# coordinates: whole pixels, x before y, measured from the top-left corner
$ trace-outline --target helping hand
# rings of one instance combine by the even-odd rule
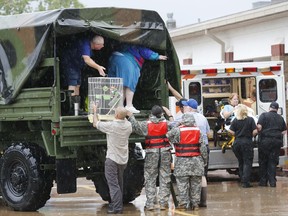
[[[167,60],[168,58],[168,57],[163,55],[159,55],[159,60]]]
[[[97,113],[98,103],[100,102],[96,101],[95,102],[93,105],[93,113]]]
[[[99,74],[104,77],[106,76],[106,73],[103,71],[107,69],[106,68],[102,66],[99,66],[97,70],[98,70]]]

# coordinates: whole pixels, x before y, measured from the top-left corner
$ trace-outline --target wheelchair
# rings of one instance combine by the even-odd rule
[[[222,153],[226,153],[226,149],[231,149],[235,138],[232,134],[228,132],[229,127],[231,122],[229,121],[231,120],[225,120],[223,114],[222,115],[223,109],[225,104],[228,104],[228,101],[222,99],[220,102],[215,104],[219,112],[219,115],[215,123],[214,132],[213,130],[214,138],[214,147],[221,147]]]
[[[228,123],[222,117],[218,117],[218,118],[215,124],[214,133],[214,147],[218,147],[217,146],[221,147],[222,153],[226,153],[226,149],[231,149],[235,138],[231,133],[229,133],[227,129],[226,129],[228,125],[224,123]]]
[[[216,122],[214,130],[215,135],[214,138],[214,146],[220,146],[222,150],[222,153],[226,153],[226,149],[231,149],[234,141],[235,140],[235,136],[228,132],[231,123],[230,121],[232,120],[225,120],[223,115],[222,113],[224,105],[219,113],[221,115],[219,116],[217,121]],[[252,117],[254,119],[255,123],[256,125],[257,123],[257,118],[254,114],[252,109],[248,107],[248,116]],[[257,136],[253,138],[253,142],[255,146],[257,146],[258,140],[258,136]]]

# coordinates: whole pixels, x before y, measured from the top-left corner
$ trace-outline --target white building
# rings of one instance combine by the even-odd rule
[[[178,54],[179,58],[180,64],[204,64],[224,62],[247,61],[278,60],[284,58],[288,48],[288,2],[274,4],[260,8],[246,11],[227,16],[174,29],[169,31]]]
[[[284,66],[286,87],[287,89],[288,83],[288,1],[280,3],[272,4],[264,7],[253,9],[203,22],[198,23],[170,30],[170,34],[179,58],[180,65],[185,65],[189,64],[198,65],[226,62],[268,61],[271,60],[284,60]],[[285,94],[286,90],[283,88],[284,97],[286,100],[286,107],[288,107],[287,98]]]

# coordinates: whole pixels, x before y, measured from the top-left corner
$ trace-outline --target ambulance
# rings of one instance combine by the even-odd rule
[[[282,61],[270,61],[268,62],[223,63],[207,65],[185,65],[181,66],[181,74],[182,94],[185,99],[194,98],[199,103],[198,111],[204,115],[207,119],[211,129],[209,137],[210,156],[209,159],[209,170],[225,169],[230,173],[238,174],[238,161],[231,149],[232,143],[232,138],[223,127],[224,121],[220,114],[222,107],[229,102],[229,96],[233,93],[239,94],[239,102],[248,106],[257,120],[260,114],[269,110],[269,106],[272,101],[276,101],[279,105],[278,113],[286,120],[286,98],[284,74],[284,66]],[[284,142],[278,167],[284,169],[288,162],[287,151],[287,136],[283,136]],[[254,141],[254,154],[253,167],[256,172],[259,166],[258,159],[257,136]],[[179,111],[177,106],[175,105],[176,99],[173,97],[170,98],[170,109],[175,116]]]

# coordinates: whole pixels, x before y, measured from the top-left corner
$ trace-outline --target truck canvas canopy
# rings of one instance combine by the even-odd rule
[[[57,55],[57,39],[61,37],[65,37],[69,39],[69,35],[84,34],[98,34],[103,36],[108,43],[113,40],[122,43],[130,43],[142,45],[150,48],[168,56],[169,58],[165,64],[165,76],[178,91],[179,89],[180,77],[174,74],[180,74],[178,59],[167,30],[164,23],[159,14],[153,11],[131,9],[113,8],[86,8],[84,9],[61,9],[57,10],[7,16],[0,16],[0,70],[1,74],[0,81],[0,104],[8,104],[13,102],[31,75],[40,64],[43,59],[52,57],[56,59]]]

